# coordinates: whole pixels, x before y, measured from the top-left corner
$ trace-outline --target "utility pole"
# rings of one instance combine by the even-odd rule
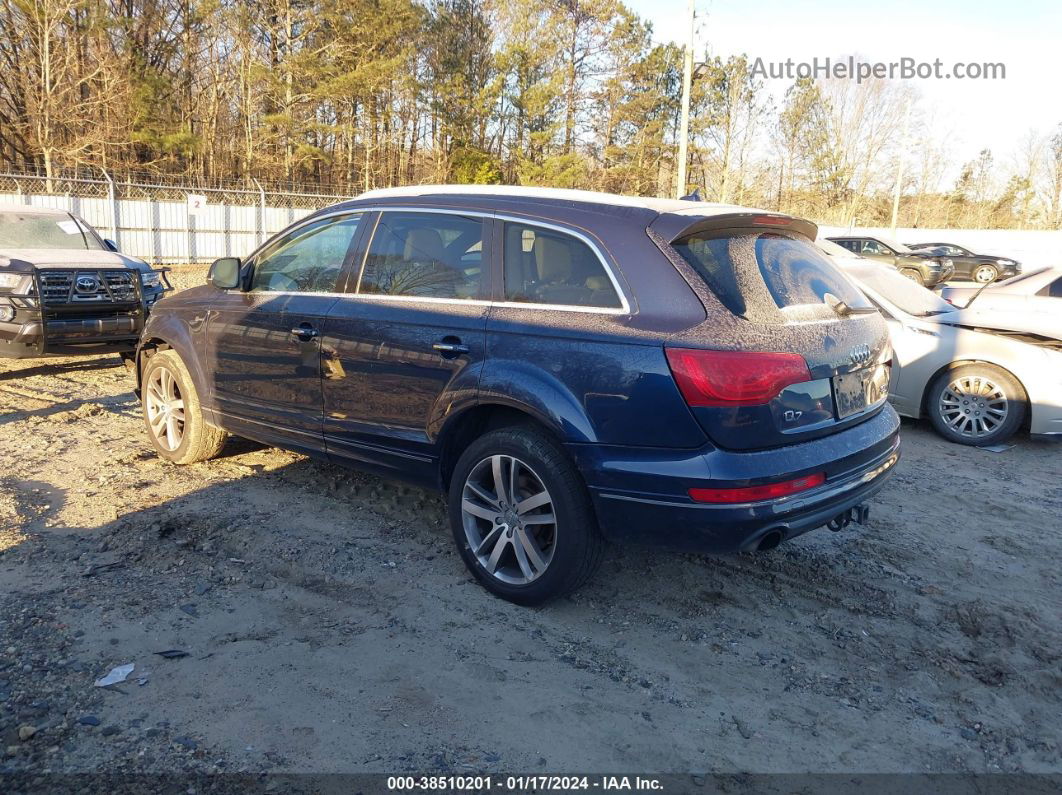
[[[689,37],[684,55],[683,84],[679,138],[677,173],[676,198],[680,198],[686,194],[688,137],[690,100],[693,72],[694,26],[695,22],[695,0],[688,0],[688,13]]]
[[[908,142],[908,131],[911,106],[911,101],[908,97],[906,105],[903,124],[901,144],[898,160],[896,179],[894,190],[891,219],[891,235],[895,238],[897,229],[899,208]]]

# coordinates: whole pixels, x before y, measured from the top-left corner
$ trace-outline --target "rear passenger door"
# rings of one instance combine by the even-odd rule
[[[448,414],[475,399],[479,370],[485,354],[485,327],[491,286],[485,254],[489,249],[490,221],[482,215],[396,208],[376,214],[359,267],[353,270],[347,292],[333,307],[325,323],[322,345],[324,430],[328,454],[384,471],[396,470],[405,476],[429,481],[434,477],[436,453],[430,440]]]

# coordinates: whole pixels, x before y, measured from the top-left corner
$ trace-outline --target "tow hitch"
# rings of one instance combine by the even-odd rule
[[[870,505],[863,503],[850,508],[836,516],[827,523],[827,527],[832,531],[836,532],[841,530],[853,523],[865,524],[869,517]]]

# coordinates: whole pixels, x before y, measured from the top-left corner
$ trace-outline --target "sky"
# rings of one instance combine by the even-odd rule
[[[1062,122],[1062,0],[1018,0],[986,2],[982,0],[943,0],[936,2],[847,0],[753,0],[695,0],[697,13],[695,53],[698,58],[706,46],[711,56],[746,55],[766,61],[805,61],[856,54],[863,60],[889,62],[906,56],[923,62],[940,58],[947,67],[956,62],[1000,62],[1006,65],[1006,80],[911,80],[921,94],[921,109],[936,132],[948,138],[952,158],[960,162],[972,159],[984,148],[991,149],[998,162],[1009,162],[1031,128],[1043,133],[1056,131]],[[684,42],[688,37],[688,0],[625,0],[630,7],[653,24],[654,40]],[[766,87],[779,99],[791,81],[769,80]]]

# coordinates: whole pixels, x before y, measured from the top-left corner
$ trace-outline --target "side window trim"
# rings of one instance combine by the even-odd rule
[[[371,241],[374,234],[381,215],[378,210],[366,210],[364,222],[360,227],[356,236],[353,255],[350,260],[342,286],[342,295],[356,295],[364,270]]]
[[[284,235],[297,231],[305,225],[331,217],[361,214],[362,218],[334,292],[326,293],[365,300],[408,302],[476,304],[535,310],[576,312],[594,314],[629,315],[633,312],[627,291],[610,261],[593,238],[575,229],[536,218],[479,210],[426,207],[412,204],[349,208],[304,219],[303,223],[277,233],[248,257],[248,263],[253,269],[265,252]],[[382,213],[390,211],[450,214],[483,219],[483,250],[490,253],[491,267],[486,269],[481,298],[472,299],[419,296],[394,296],[356,292],[364,271],[372,238]],[[506,302],[499,290],[504,290],[502,225],[506,222],[537,226],[573,236],[586,244],[601,263],[621,303],[621,307],[616,308],[545,304],[526,302]]]

